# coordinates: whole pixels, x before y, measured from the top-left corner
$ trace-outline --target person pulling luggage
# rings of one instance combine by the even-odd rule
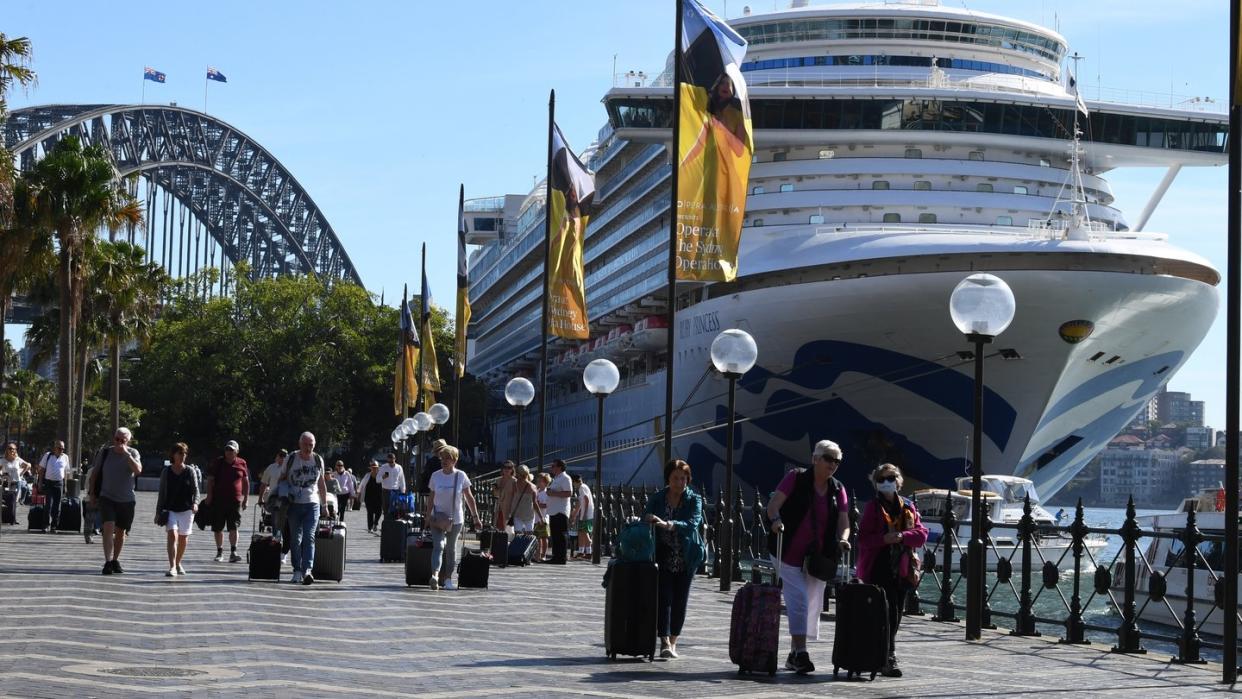
[[[902,471],[896,466],[887,462],[874,469],[870,479],[877,492],[877,497],[866,505],[859,521],[857,574],[862,582],[879,586],[884,589],[888,603],[890,643],[888,661],[880,673],[887,677],[902,677],[895,653],[895,639],[899,623],[903,613],[907,591],[917,586],[920,573],[918,553],[927,542],[928,532],[913,502],[899,495],[903,482]]]
[[[837,565],[841,555],[849,550],[848,500],[844,487],[834,476],[843,458],[840,446],[829,440],[822,440],[814,444],[811,469],[796,469],[785,475],[769,502],[767,512],[773,533],[789,533],[783,539],[780,560],[782,587],[792,645],[785,667],[803,675],[815,670],[806,647],[807,638],[818,639],[820,614],[826,582],[835,578]]]
[[[706,554],[706,548],[700,536],[700,530],[703,523],[701,496],[689,487],[691,480],[691,469],[688,463],[679,459],[668,462],[664,469],[665,487],[651,495],[646,503],[644,519],[654,525],[656,536],[656,558],[659,580],[657,611],[657,631],[660,642],[660,657],[664,659],[678,659],[676,645],[684,624],[690,589],[694,576]]]
[[[456,467],[459,455],[458,448],[446,444],[440,448],[437,454],[441,462],[441,469],[432,475],[429,482],[431,493],[426,510],[425,519],[433,537],[432,566],[429,586],[433,591],[443,587],[447,590],[457,589],[451,578],[456,565],[457,544],[464,522],[463,502],[467,507],[475,521],[479,521],[477,504],[470,488],[471,482],[469,477]]]

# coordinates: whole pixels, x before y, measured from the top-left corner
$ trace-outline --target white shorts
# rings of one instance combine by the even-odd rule
[[[166,527],[167,531],[175,532],[180,536],[189,536],[193,527],[194,514],[192,510],[187,510],[182,512],[169,512],[168,521]]]
[[[515,534],[531,534],[534,530],[534,516],[529,520],[522,520],[515,517],[513,527]]]

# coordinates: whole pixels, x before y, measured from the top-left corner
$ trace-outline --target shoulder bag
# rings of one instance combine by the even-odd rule
[[[814,495],[811,499],[810,510],[812,529],[815,535],[812,548],[805,556],[803,569],[806,574],[821,581],[830,581],[836,578],[838,563],[838,556],[824,554],[821,529],[818,523],[816,514],[817,510]],[[830,481],[828,494],[829,502],[828,513],[830,518],[836,514],[837,506],[837,490],[834,483]],[[833,553],[837,552],[834,546]]]

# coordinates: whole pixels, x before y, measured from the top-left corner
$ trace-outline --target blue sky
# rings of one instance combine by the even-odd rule
[[[467,197],[528,191],[544,166],[548,90],[557,89],[558,121],[575,149],[586,147],[606,120],[600,99],[611,85],[613,70],[659,72],[672,45],[672,0],[585,2],[578,0],[480,0],[472,3],[303,1],[109,4],[46,0],[5,0],[0,32],[31,37],[39,83],[33,90],[10,96],[10,107],[49,103],[124,103],[140,101],[144,65],[167,73],[167,84],[145,83],[147,100],[202,109],[206,66],[216,66],[230,82],[211,85],[206,109],[259,141],[290,169],[326,213],[370,290],[384,291],[390,305],[404,282],[418,288],[418,244],[427,240],[432,292],[439,304],[451,307],[455,272],[454,232],[458,183],[465,182]],[[1227,98],[1228,4],[1217,0],[1093,0],[1084,3],[1061,0],[942,0],[945,5],[999,13],[1058,28],[1085,60],[1079,78],[1089,100],[1098,82],[1105,88]],[[1183,170],[1148,226],[1225,268],[1225,168]],[[1171,386],[1208,401],[1207,422],[1223,427],[1224,316]],[[1120,208],[1134,221],[1163,173],[1159,169],[1109,173]],[[725,16],[738,16],[747,3],[758,13],[779,6],[770,0],[709,0],[708,5]]]

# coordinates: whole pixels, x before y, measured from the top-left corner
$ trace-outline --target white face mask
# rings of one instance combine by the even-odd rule
[[[897,483],[893,481],[882,481],[877,484],[877,490],[881,493],[889,494],[890,493],[896,493],[898,489]]]

